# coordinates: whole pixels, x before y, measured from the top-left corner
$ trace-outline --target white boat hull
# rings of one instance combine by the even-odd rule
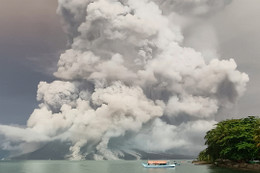
[[[175,166],[175,164],[159,165],[151,165],[153,164],[149,165],[146,163],[142,163],[142,165],[146,168],[174,168]]]

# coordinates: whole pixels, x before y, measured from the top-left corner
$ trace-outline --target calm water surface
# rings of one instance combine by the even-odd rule
[[[242,171],[226,169],[217,168],[213,168],[209,166],[205,165],[194,165],[189,162],[191,161],[187,161],[181,160],[183,161],[177,161],[182,164],[173,168],[158,168],[154,169],[148,168],[143,168],[141,163],[146,161],[0,161],[0,173],[251,173],[248,171]]]

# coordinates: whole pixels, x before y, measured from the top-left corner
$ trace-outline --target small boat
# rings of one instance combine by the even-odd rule
[[[173,162],[176,166],[179,165],[181,164],[176,161],[173,161]]]
[[[147,163],[142,163],[142,165],[146,168],[174,168],[175,166],[175,164],[170,164],[170,163],[169,161],[161,160],[153,160],[155,161],[148,160]]]

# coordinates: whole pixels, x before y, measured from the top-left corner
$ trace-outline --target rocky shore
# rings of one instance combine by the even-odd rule
[[[225,168],[229,168],[243,170],[248,170],[258,172],[260,172],[260,165],[259,163],[251,164],[253,163],[239,162],[235,162],[230,160],[224,159],[218,159],[213,163],[212,163],[205,161],[193,161],[192,163],[196,165],[200,165],[209,164],[216,166]]]
[[[220,167],[231,168],[245,170],[259,171],[260,173],[260,164],[258,163],[252,164],[254,163],[239,162],[235,162],[225,159],[217,159],[214,164],[215,165]]]
[[[204,165],[208,164],[212,165],[212,163],[210,162],[204,161],[200,161],[194,160],[191,162],[195,165]]]

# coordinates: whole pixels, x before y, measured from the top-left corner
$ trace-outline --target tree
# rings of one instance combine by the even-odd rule
[[[206,141],[205,144],[209,146],[206,149],[206,154],[210,155],[211,162],[219,158],[224,159],[228,159],[237,161],[242,160],[247,161],[259,157],[259,147],[256,146],[259,145],[260,133],[259,129],[260,123],[260,119],[252,116],[248,116],[250,117],[239,119],[233,119],[219,122],[214,129],[208,131],[205,137]]]
[[[206,149],[204,150],[199,153],[198,160],[201,161],[211,161],[210,158],[210,156],[206,153]]]
[[[260,147],[260,119],[258,119],[258,127],[256,127],[254,139],[257,145],[257,147]]]

